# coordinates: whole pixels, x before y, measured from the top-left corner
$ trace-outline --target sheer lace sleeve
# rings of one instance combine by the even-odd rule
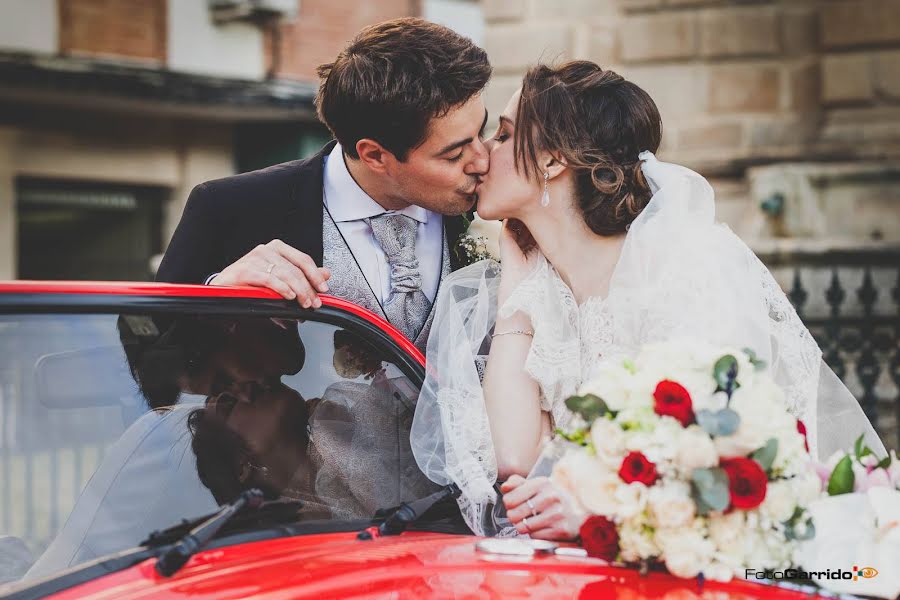
[[[539,255],[534,269],[513,291],[508,299],[500,309],[500,317],[505,318],[519,311],[530,318],[534,335],[524,368],[529,376],[538,383],[541,395],[541,408],[556,418],[567,413],[558,409],[564,399],[575,393],[581,378],[581,352],[579,330],[579,311],[574,297],[543,256]]]

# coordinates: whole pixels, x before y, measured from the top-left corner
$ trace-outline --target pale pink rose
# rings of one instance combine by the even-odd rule
[[[856,482],[856,491],[861,492],[865,492],[874,487],[885,487],[890,488],[892,485],[888,472],[882,468],[871,470],[861,481]]]

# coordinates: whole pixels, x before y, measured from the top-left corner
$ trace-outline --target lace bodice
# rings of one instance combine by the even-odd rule
[[[628,349],[614,346],[612,331],[612,317],[603,298],[593,296],[578,306],[573,294],[554,268],[543,256],[539,255],[534,269],[519,285],[500,309],[500,317],[506,317],[518,311],[530,316],[534,336],[525,365],[526,371],[539,385],[541,396],[541,408],[550,414],[553,427],[566,428],[572,415],[564,405],[565,399],[574,394],[583,382],[590,378],[593,370],[601,358],[620,354]]]

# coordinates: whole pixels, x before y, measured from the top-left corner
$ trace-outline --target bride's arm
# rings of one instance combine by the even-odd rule
[[[543,440],[550,435],[549,416],[541,411],[538,385],[525,371],[525,361],[531,346],[531,336],[522,332],[532,332],[530,317],[518,312],[504,319],[498,317],[483,380],[483,390],[497,463],[499,480],[505,480],[515,474],[526,476],[537,460]],[[498,292],[498,305],[502,307],[512,291],[534,265],[521,251],[505,224],[500,239],[502,262],[501,282]]]

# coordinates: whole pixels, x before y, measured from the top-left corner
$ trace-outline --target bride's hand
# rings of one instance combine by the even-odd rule
[[[539,252],[532,236],[524,224],[517,220],[505,219],[498,240],[502,267],[501,274],[502,288],[507,292],[512,291],[530,271]]]
[[[508,516],[520,534],[529,534],[531,538],[558,541],[573,541],[578,537],[580,527],[588,516],[571,495],[558,487],[548,477],[537,477],[533,479],[527,479],[515,474],[500,486]]]

